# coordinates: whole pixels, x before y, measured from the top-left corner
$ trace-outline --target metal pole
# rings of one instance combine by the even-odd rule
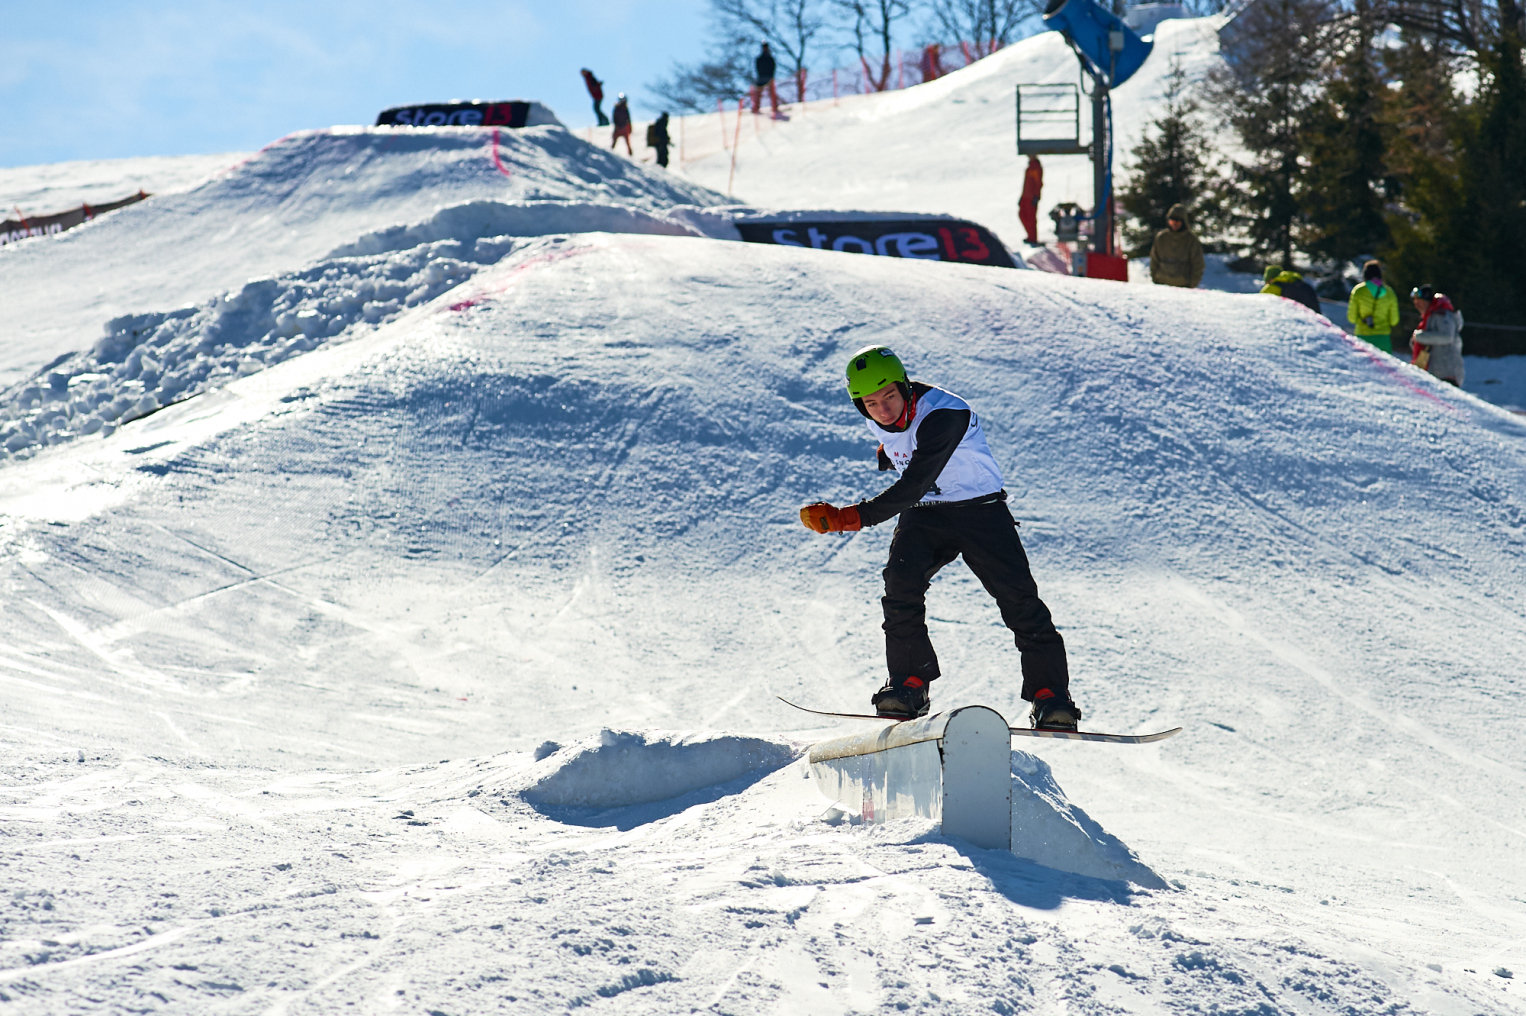
[[[1101,254],[1112,255],[1112,226],[1108,188],[1108,155],[1111,139],[1108,135],[1108,88],[1099,78],[1094,78],[1093,107],[1093,147],[1094,191],[1092,248]]]
[[[739,97],[737,107],[737,120],[734,139],[731,148],[731,165],[726,193],[729,197],[732,191],[739,147],[740,127],[742,120],[744,104],[744,99]]]

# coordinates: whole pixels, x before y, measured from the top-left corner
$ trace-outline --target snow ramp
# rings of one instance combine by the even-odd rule
[[[0,383],[93,343],[112,318],[198,304],[237,292],[254,278],[306,269],[375,233],[438,220],[441,210],[463,205],[477,210],[481,225],[464,230],[512,227],[518,235],[543,235],[622,225],[641,231],[661,219],[663,232],[699,232],[666,218],[674,208],[723,204],[722,196],[661,171],[651,171],[587,143],[558,126],[520,129],[342,127],[294,133],[188,191],[157,196],[43,244],[20,244],[0,252],[0,280],[7,292],[7,322],[16,332]],[[518,207],[511,220],[493,214],[493,205]],[[75,280],[75,286],[61,291],[59,279]]]

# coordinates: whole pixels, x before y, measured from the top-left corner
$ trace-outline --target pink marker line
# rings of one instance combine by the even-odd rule
[[[501,158],[499,150],[499,128],[494,127],[492,131],[491,140],[491,145],[493,161],[495,166],[500,173],[507,177],[512,175],[510,170],[504,163]]]
[[[1332,330],[1336,331],[1347,343],[1355,348],[1396,381],[1411,392],[1453,413],[1461,411],[1457,407],[1418,385],[1406,377],[1394,366],[1391,356],[1383,352],[1368,342],[1332,325]]]
[[[590,252],[594,247],[584,246],[552,251],[530,258],[508,270],[502,281],[471,296],[448,305],[448,309],[453,312],[464,311],[508,289],[519,274],[534,267],[555,262]]]

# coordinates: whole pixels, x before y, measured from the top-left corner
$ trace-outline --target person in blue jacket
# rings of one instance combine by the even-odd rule
[[[941,388],[910,380],[900,359],[885,346],[870,346],[854,354],[846,368],[847,390],[877,443],[880,469],[897,471],[899,479],[879,495],[842,508],[818,501],[800,509],[801,522],[816,532],[851,532],[897,518],[884,575],[883,612],[888,680],[870,699],[879,715],[903,719],[927,714],[930,683],[942,674],[926,625],[925,594],[935,573],[960,556],[995,600],[1020,652],[1023,699],[1032,703],[1030,719],[1035,728],[1075,730],[1082,713],[1071,700],[1065,645],[1038,593],[1013,517],[1007,507],[1002,472],[989,448],[978,417],[964,399]]]

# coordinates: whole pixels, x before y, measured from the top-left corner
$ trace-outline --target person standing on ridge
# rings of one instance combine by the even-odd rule
[[[619,141],[623,138],[627,146],[628,154],[634,154],[631,142],[632,126],[626,95],[620,92],[613,108],[613,118],[612,149],[616,148]]]
[[[1323,314],[1318,294],[1315,289],[1304,280],[1301,274],[1290,269],[1283,269],[1281,265],[1270,265],[1265,269],[1263,286],[1259,293],[1279,296],[1298,302],[1318,313]]]
[[[1043,180],[1042,165],[1036,155],[1030,155],[1025,172],[1023,185],[1018,205],[1020,222],[1026,232],[1026,241],[1029,246],[1038,246],[1037,229],[1037,214]]]
[[[944,71],[941,65],[941,44],[935,42],[924,47],[921,59],[921,69],[924,83],[928,81],[935,80],[943,75]]]
[[[601,127],[610,125],[609,119],[602,110],[602,101],[603,97],[602,82],[596,78],[591,70],[585,67],[581,69],[581,74],[589,93],[593,100],[593,108],[597,118],[597,125]]]
[[[1356,336],[1385,352],[1392,352],[1392,330],[1399,322],[1398,301],[1393,289],[1384,283],[1381,264],[1375,260],[1368,260],[1363,267],[1363,281],[1351,290],[1347,311],[1348,321],[1353,324]]]
[[[751,90],[752,113],[759,114],[762,91],[766,88],[769,95],[773,117],[780,116],[779,102],[774,80],[776,71],[776,63],[768,43],[764,42],[758,55],[755,59],[755,83]]]
[[[991,452],[976,414],[962,398],[941,388],[910,380],[900,359],[885,346],[869,346],[854,354],[845,368],[848,393],[877,443],[880,470],[896,470],[900,478],[878,496],[841,508],[819,501],[800,509],[801,522],[817,533],[852,532],[898,517],[884,571],[885,593],[882,599],[888,680],[870,699],[879,715],[903,720],[927,714],[930,683],[942,674],[926,626],[925,595],[934,574],[960,556],[993,597],[1021,655],[1022,698],[1032,703],[1030,721],[1037,728],[1075,730],[1082,714],[1070,697],[1065,644],[1039,594],[1005,497],[1002,473]]]
[[[671,140],[668,128],[670,117],[668,111],[663,111],[656,121],[649,125],[647,131],[647,145],[656,151],[656,161],[659,166],[667,168],[669,160],[669,148],[671,144]]]
[[[1202,244],[1189,228],[1186,205],[1179,203],[1172,206],[1168,212],[1166,228],[1157,233],[1149,254],[1151,280],[1156,284],[1195,289],[1201,281],[1206,266]]]
[[[1411,297],[1414,306],[1421,316],[1418,327],[1411,337],[1412,361],[1440,379],[1460,387],[1464,379],[1461,331],[1464,323],[1462,315],[1446,295],[1438,293],[1432,285],[1421,285],[1412,290]]]

